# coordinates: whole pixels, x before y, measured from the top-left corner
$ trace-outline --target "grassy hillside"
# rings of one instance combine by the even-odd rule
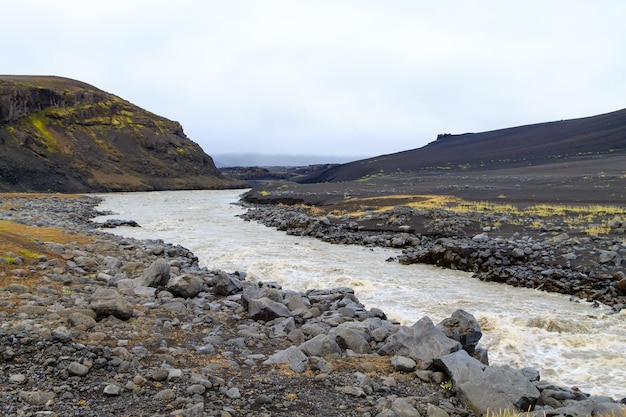
[[[149,112],[127,101],[82,82],[58,77],[28,76],[0,76],[0,191],[47,191],[70,192],[109,191],[134,191],[179,189],[228,188],[239,184],[222,176],[214,165],[212,158],[203,151],[200,146],[186,137],[180,124]]]

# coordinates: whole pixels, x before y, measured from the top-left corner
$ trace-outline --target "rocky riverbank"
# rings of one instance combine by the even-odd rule
[[[607,216],[604,235],[587,233],[593,225],[578,225],[574,228],[558,215],[544,221],[541,228],[527,227],[538,219],[529,216],[498,215],[486,213],[457,213],[440,209],[422,210],[401,206],[378,212],[375,205],[357,215],[334,215],[325,211],[323,206],[315,207],[292,205],[255,204],[248,207],[248,211],[242,216],[245,220],[257,221],[292,235],[315,237],[331,243],[389,247],[399,249],[399,256],[389,261],[397,261],[404,264],[423,263],[471,272],[480,280],[500,282],[515,286],[569,294],[576,298],[610,305],[618,313],[626,304],[626,243],[624,239],[624,219]]]
[[[13,416],[379,416],[471,416],[502,408],[532,410],[537,414],[574,416],[626,414],[625,406],[611,398],[590,395],[541,380],[539,370],[489,365],[487,352],[480,347],[481,330],[473,316],[461,310],[436,325],[428,317],[418,318],[413,326],[402,326],[387,319],[383,310],[366,310],[349,288],[319,289],[298,293],[274,284],[247,281],[244,273],[219,271],[201,267],[193,253],[182,247],[156,240],[142,241],[107,234],[90,220],[96,215],[97,200],[89,197],[44,196],[0,196],[0,220],[8,220],[0,230],[3,252],[0,259],[0,318],[1,415]],[[385,239],[398,248],[403,235],[370,234],[368,239]],[[14,223],[32,226],[13,233]],[[316,223],[334,223],[328,219],[316,219]],[[266,218],[280,215],[264,210]],[[319,237],[329,236],[318,226]]]

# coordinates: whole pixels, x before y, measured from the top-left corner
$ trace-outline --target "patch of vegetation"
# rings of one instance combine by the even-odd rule
[[[47,125],[48,120],[47,119],[44,111],[36,113],[30,115],[25,118],[25,122],[30,125],[34,128],[36,132],[34,132],[45,146],[47,147],[49,152],[54,153],[59,152],[59,146],[56,138],[52,131],[50,131]]]
[[[39,255],[35,253],[25,249],[23,249],[19,251],[19,253],[28,258],[35,259],[39,257]]]
[[[481,201],[468,201],[457,197],[445,195],[390,195],[377,197],[355,198],[351,199],[352,204],[359,202],[361,207],[374,207],[374,211],[378,213],[388,211],[399,205],[425,211],[443,210],[457,214],[462,214],[479,217],[485,214],[509,218],[508,223],[519,225],[525,225],[531,229],[540,229],[548,227],[550,218],[559,217],[565,223],[587,234],[606,234],[610,232],[608,225],[609,218],[615,217],[620,218],[626,217],[626,208],[620,206],[600,205],[577,205],[541,204],[524,207],[517,207],[512,204],[496,203]],[[340,214],[358,217],[365,215],[364,209],[358,211],[344,212]],[[497,226],[501,225],[502,221],[498,221]]]
[[[447,380],[443,382],[440,385],[443,389],[450,390],[454,389],[453,388],[453,381],[451,380]]]

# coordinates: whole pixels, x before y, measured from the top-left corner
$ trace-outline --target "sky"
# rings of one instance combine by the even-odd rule
[[[436,139],[439,133],[479,132],[529,124],[595,115],[626,108],[626,3],[622,0],[429,1],[415,0],[119,0],[97,1],[63,0],[24,0],[1,2],[3,44],[0,59],[0,74],[56,75],[80,80],[127,100],[161,116],[180,122],[187,136],[211,155],[241,153],[367,157],[418,148]]]

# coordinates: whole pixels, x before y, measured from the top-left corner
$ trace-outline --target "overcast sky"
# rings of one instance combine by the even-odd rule
[[[541,0],[510,1],[332,0],[175,0],[40,1],[24,0],[1,2],[2,39],[0,74],[58,75],[81,80],[130,101],[154,113],[180,122],[188,136],[211,155],[234,152],[362,156],[373,156],[422,147],[441,133],[477,132],[534,123],[595,115],[626,108],[626,2],[622,0],[565,1]]]

